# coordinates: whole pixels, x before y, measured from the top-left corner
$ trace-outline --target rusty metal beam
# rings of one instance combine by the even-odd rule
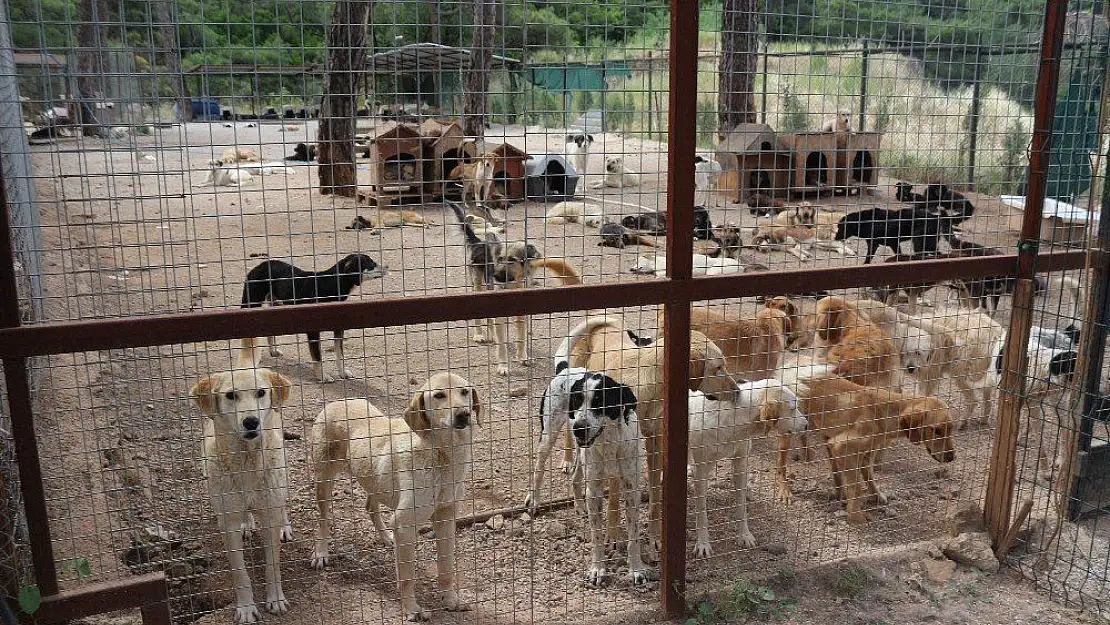
[[[1055,113],[1066,14],[1068,0],[1047,0],[1036,93],[1033,136],[1022,226],[1018,244],[1017,286],[1013,296],[1012,312],[1003,355],[1004,366],[1000,387],[998,426],[992,452],[984,504],[984,515],[988,529],[997,546],[1010,529],[1012,512],[1018,438],[1020,430],[1020,417],[1024,401],[1024,387],[1029,339],[1035,293],[1033,278],[1039,264],[1038,249],[1052,143],[1052,130]]]
[[[663,420],[655,441],[662,444],[662,463],[654,468],[649,461],[649,471],[661,469],[662,475],[649,475],[649,489],[657,479],[662,479],[661,502],[657,500],[649,512],[652,526],[661,528],[660,592],[663,611],[668,617],[675,618],[685,614],[685,570],[688,422],[688,400],[690,345],[690,300],[684,298],[665,302],[663,327],[664,359]],[[694,186],[696,141],[699,4],[698,0],[671,0],[671,16],[669,74],[667,205],[667,289],[691,293],[692,275]]]
[[[164,573],[159,572],[84,586],[77,590],[65,591],[43,598],[41,605],[32,617],[27,617],[26,622],[46,625],[64,622],[92,615],[121,610],[140,609],[144,625],[171,625],[167,581]]]
[[[865,286],[883,282],[918,282],[1015,274],[1016,255],[977,258],[920,261],[892,264],[880,263],[860,266],[703,277],[686,280],[650,280],[611,284],[404,298],[249,309],[229,309],[207,312],[62,322],[0,329],[0,358],[17,358],[53,354],[231,339],[252,336],[296,334],[316,330],[368,328],[452,321],[476,318],[575,311],[614,306],[634,306],[801,292],[817,289],[838,289]],[[1040,272],[1083,268],[1085,260],[1084,251],[1043,254],[1037,259]]]
[[[3,357],[3,367],[21,491],[28,524],[29,539],[36,584],[43,595],[52,595],[59,592],[54,562],[48,513],[42,479],[34,421],[27,357]],[[0,325],[7,329],[17,328],[20,323],[19,299],[15,270],[14,248],[11,236],[12,226],[5,178],[0,171]]]

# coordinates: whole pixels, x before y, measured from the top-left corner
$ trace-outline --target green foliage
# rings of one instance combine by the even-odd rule
[[[868,570],[856,564],[848,563],[837,567],[836,576],[833,582],[833,589],[837,595],[849,600],[854,600],[858,598],[874,583],[874,579]]]
[[[1020,193],[1021,182],[1024,176],[1025,159],[1030,137],[1020,119],[1013,119],[1006,129],[1003,137],[1001,163],[1003,170],[1003,179],[1004,191],[1010,193]]]
[[[697,101],[697,117],[696,121],[697,137],[697,146],[703,148],[709,148],[715,145],[716,141],[718,125],[718,119],[716,102],[712,99],[706,98],[699,98]]]
[[[23,586],[20,590],[17,600],[20,608],[25,614],[33,614],[38,611],[42,599],[41,592],[37,586],[33,584],[29,584]]]
[[[730,623],[740,619],[767,621],[772,620],[779,621],[784,619],[788,611],[798,603],[794,598],[778,596],[773,588],[742,579],[736,581],[720,603],[704,600],[696,604],[693,616],[686,621],[684,625],[713,625]]]
[[[886,131],[890,126],[893,114],[894,98],[888,95],[880,97],[874,116],[873,127],[871,130],[882,133]]]
[[[789,86],[785,86],[781,94],[782,114],[778,127],[783,132],[798,132],[807,130],[809,127],[808,112],[807,108],[799,96],[792,92]]]

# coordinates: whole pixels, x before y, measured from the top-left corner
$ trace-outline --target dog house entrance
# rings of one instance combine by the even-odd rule
[[[829,181],[829,163],[827,157],[822,152],[812,152],[806,157],[805,166],[805,182],[807,186],[827,185]]]
[[[772,188],[772,183],[770,175],[765,170],[756,169],[749,172],[748,183],[749,190],[764,190]]]
[[[864,150],[860,150],[855,153],[852,165],[852,181],[858,183],[871,184],[875,184],[875,165],[870,151]]]
[[[567,197],[567,177],[565,169],[561,164],[553,160],[547,163],[545,170],[542,175],[543,187],[545,197]]]
[[[442,169],[440,173],[439,181],[446,181],[450,179],[450,173],[459,165],[463,162],[460,153],[458,149],[449,149],[444,152],[441,159],[441,165]]]
[[[410,154],[403,153],[390,157],[386,158],[382,166],[382,179],[386,182],[413,182],[417,180],[417,167],[418,165],[416,157]]]

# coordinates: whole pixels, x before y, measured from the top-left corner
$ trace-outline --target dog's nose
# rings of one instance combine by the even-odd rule
[[[464,410],[455,413],[454,418],[454,427],[457,429],[462,429],[468,427],[470,424],[471,412],[468,410]]]
[[[945,463],[949,463],[955,460],[956,455],[954,450],[947,450],[943,455],[941,462]]]
[[[572,425],[572,432],[576,440],[580,446],[585,444],[588,439],[588,429],[585,423],[581,422],[578,422]]]
[[[917,368],[915,365],[910,365],[908,366],[907,367],[907,371],[912,374],[916,372]]]
[[[242,422],[245,429],[250,430],[257,430],[260,424],[260,420],[256,417],[248,417],[244,418]]]

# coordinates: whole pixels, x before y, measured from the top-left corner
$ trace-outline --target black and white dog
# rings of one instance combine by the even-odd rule
[[[593,136],[584,132],[579,132],[566,135],[566,142],[567,154],[571,157],[573,166],[580,176],[586,174],[588,165],[590,148],[594,140]]]
[[[604,374],[569,365],[570,340],[568,336],[555,353],[556,372],[541,398],[540,413],[541,437],[530,492],[524,504],[535,514],[538,506],[540,488],[548,458],[565,425],[569,424],[576,448],[571,480],[576,503],[583,499],[582,483],[585,483],[585,501],[592,539],[591,561],[586,580],[593,585],[600,585],[605,580],[605,546],[618,535],[616,526],[604,527],[602,511],[606,485],[619,486],[625,505],[629,579],[636,585],[648,580],[648,570],[641,558],[639,512],[641,496],[640,482],[642,457],[642,437],[635,409],[638,400],[631,388]]]
[[[318,272],[306,271],[280,260],[268,260],[251,269],[244,284],[241,308],[261,307],[268,302],[272,305],[288,305],[346,301],[352,290],[366,279],[383,277],[386,268],[379,265],[367,255],[357,253],[346,256],[333,266]],[[335,380],[324,373],[320,345],[320,332],[307,332],[308,343],[316,377],[324,383]],[[240,366],[257,366],[260,359],[255,338],[243,339],[239,357]],[[333,331],[339,378],[349,378],[353,375],[344,367],[343,330]],[[270,356],[281,357],[274,337],[268,337]]]

